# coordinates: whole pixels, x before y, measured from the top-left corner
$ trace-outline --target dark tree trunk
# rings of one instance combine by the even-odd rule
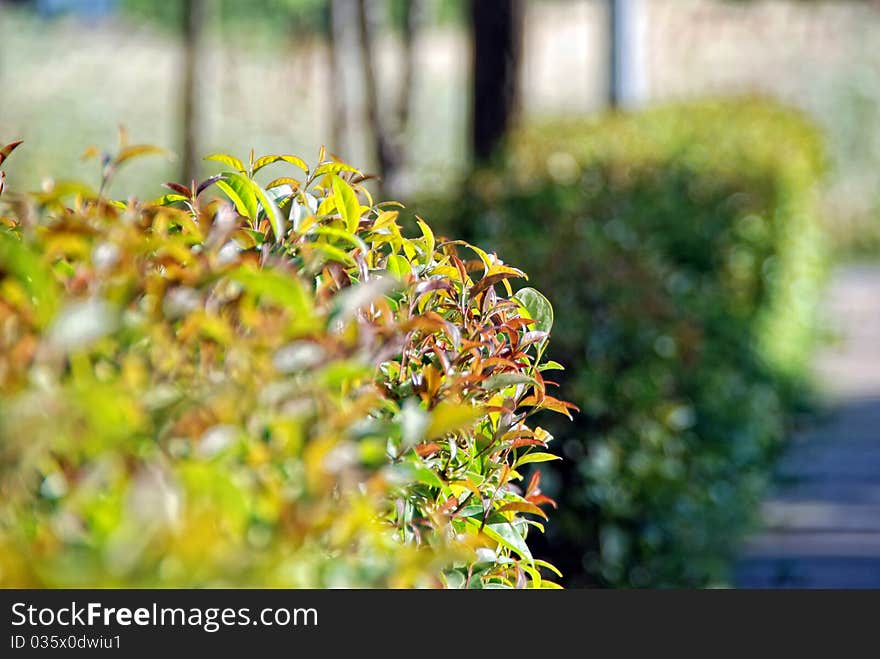
[[[408,0],[402,4],[403,12],[401,26],[401,38],[403,50],[402,59],[402,70],[400,90],[397,107],[397,129],[399,136],[403,136],[408,129],[412,105],[412,93],[414,73],[416,66],[415,58],[416,54],[415,43],[421,22],[423,9],[422,0]]]
[[[199,164],[198,157],[198,100],[197,82],[199,73],[202,30],[205,19],[205,0],[183,0],[182,20],[184,56],[181,95],[181,122],[182,142],[181,165],[182,181],[187,184],[197,177]]]
[[[344,148],[345,120],[345,100],[342,94],[342,85],[336,84],[342,74],[339,57],[339,45],[342,33],[342,27],[339,4],[340,0],[327,0],[326,4],[327,20],[326,19],[329,84],[327,89],[330,119],[330,138],[331,142],[330,151],[337,154],[343,152]]]
[[[372,32],[370,28],[367,0],[357,0],[357,24],[358,24],[360,56],[365,95],[364,99],[365,109],[372,139],[379,179],[378,184],[380,195],[384,194],[385,187],[397,164],[397,157],[391,140],[386,130],[380,113],[378,87],[372,43]]]
[[[519,73],[522,54],[523,0],[470,0],[470,21],[473,39],[471,141],[473,156],[477,163],[484,162],[490,158],[500,145],[515,118],[519,102]]]

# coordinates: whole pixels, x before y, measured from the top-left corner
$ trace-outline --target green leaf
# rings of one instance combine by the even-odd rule
[[[417,458],[415,462],[408,461],[399,463],[392,466],[392,473],[394,473],[396,478],[402,479],[406,481],[417,482],[432,487],[440,488],[442,490],[446,489],[446,486],[436,472],[424,466]]]
[[[285,234],[285,217],[272,197],[258,184],[254,181],[243,177],[251,186],[266,216],[269,220],[274,232],[276,241],[281,241]]]
[[[560,457],[549,453],[539,452],[532,452],[518,459],[515,466],[519,467],[526,464],[534,463],[538,463],[558,460],[562,459]]]
[[[431,411],[431,420],[425,435],[428,440],[442,437],[449,433],[468,428],[486,413],[483,408],[464,403],[453,403],[446,401],[442,401]]]
[[[532,329],[550,333],[554,320],[554,314],[552,306],[548,300],[541,293],[534,289],[529,287],[518,290],[514,297],[528,313],[529,318],[534,319],[536,322]]]
[[[190,201],[189,199],[182,195],[174,193],[169,193],[151,201],[149,204],[152,205],[166,206],[174,203]]]
[[[504,547],[511,550],[525,560],[532,561],[533,559],[529,549],[524,539],[513,525],[505,522],[506,523],[488,524],[483,527],[483,532]]]
[[[489,391],[507,388],[507,387],[522,384],[538,384],[535,379],[527,375],[519,373],[499,373],[486,378],[483,383],[483,388]]]
[[[317,323],[314,302],[311,296],[299,278],[295,276],[290,276],[274,270],[266,270],[256,271],[245,268],[240,268],[230,273],[230,279],[240,284],[252,295],[267,298],[283,307],[290,309],[293,313],[296,327],[301,330],[307,331],[315,328]]]
[[[286,221],[283,214],[272,197],[256,182],[242,174],[227,172],[223,174],[223,180],[217,181],[217,185],[226,193],[235,205],[239,213],[251,219],[257,219],[261,207],[272,228],[277,240],[283,239]]]
[[[372,374],[372,369],[367,365],[362,362],[355,359],[345,359],[347,360],[335,361],[330,363],[320,371],[319,378],[324,384],[335,390],[341,390],[357,384],[370,378]]]
[[[52,274],[37,255],[10,234],[0,231],[0,263],[5,271],[12,274],[30,295],[34,307],[36,319],[40,326],[45,326],[53,318],[58,307],[60,297],[57,285]]]
[[[539,371],[560,370],[565,370],[563,365],[555,361],[550,360],[542,364],[538,368]]]
[[[464,245],[478,255],[478,256],[484,265],[485,269],[485,274],[488,274],[493,264],[493,260],[487,252],[476,246],[460,241],[455,241]]]
[[[425,467],[416,467],[414,470],[414,476],[416,481],[431,487],[443,488],[444,484],[438,475],[433,471]]]
[[[265,236],[262,232],[252,229],[248,229],[244,229],[245,233],[253,239],[255,246],[261,246],[265,241]]]
[[[345,241],[353,246],[361,249],[363,253],[367,253],[369,249],[365,242],[357,235],[348,231],[332,227],[317,225],[308,230],[307,235],[315,235],[320,236],[335,237]]]
[[[228,154],[222,153],[217,153],[205,157],[204,160],[208,160],[219,161],[235,169],[241,173],[246,173],[246,168],[240,160]]]
[[[300,183],[298,180],[290,177],[281,177],[274,179],[265,186],[267,190],[270,189],[286,185],[290,187],[293,192],[299,189]]]
[[[552,564],[544,560],[540,559],[535,559],[534,564],[538,567],[542,567],[552,572],[559,577],[562,578],[563,576],[562,572],[558,568]]]
[[[330,174],[337,174],[343,172],[352,172],[360,174],[360,171],[348,164],[339,162],[331,162],[329,163],[325,163],[319,166],[314,172],[310,178],[314,180],[323,175]]]
[[[253,220],[257,219],[258,213],[258,202],[257,197],[249,179],[241,174],[227,172],[223,174],[224,180],[217,181],[217,186],[226,194],[233,203],[240,214]]]
[[[430,259],[434,252],[435,248],[435,238],[433,232],[428,224],[423,221],[422,219],[417,217],[417,223],[421,230],[422,231],[425,248],[426,256]]]
[[[301,158],[291,155],[268,155],[260,158],[255,161],[253,167],[253,173],[257,172],[264,167],[270,164],[281,161],[287,162],[294,165],[303,170],[303,172],[308,172],[308,166]]]
[[[302,243],[303,250],[311,250],[320,252],[326,260],[335,261],[351,266],[356,265],[355,261],[348,253],[336,246],[322,242],[315,242],[311,243]]]
[[[352,233],[356,232],[359,224],[361,215],[360,206],[357,196],[350,185],[337,176],[334,176],[332,182],[337,211],[339,212],[346,224],[347,229]]]
[[[409,261],[404,256],[392,254],[388,256],[386,264],[386,271],[390,274],[399,279],[404,280],[406,276],[412,273],[412,268]]]
[[[443,573],[443,578],[447,589],[461,589],[465,587],[466,581],[466,576],[459,571],[451,570]]]

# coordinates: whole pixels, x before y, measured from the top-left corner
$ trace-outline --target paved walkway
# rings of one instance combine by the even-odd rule
[[[829,588],[867,587],[880,588],[880,266],[847,266],[836,273],[828,293],[825,312],[837,340],[820,354],[816,367],[818,381],[834,404],[832,415],[819,425],[795,437],[779,466],[776,490],[764,507],[765,530],[750,539],[734,580],[738,587]]]

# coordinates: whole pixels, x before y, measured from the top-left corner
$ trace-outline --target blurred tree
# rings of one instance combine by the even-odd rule
[[[416,67],[416,38],[423,19],[424,9],[422,0],[397,0],[392,2],[393,22],[400,34],[403,54],[401,60],[402,71],[398,98],[396,118],[398,136],[404,136],[408,127],[412,106],[414,72]]]
[[[182,134],[181,161],[182,181],[189,182],[194,180],[198,173],[198,103],[197,83],[199,71],[202,30],[206,15],[206,0],[183,0],[182,24],[183,38],[183,72],[181,84],[181,130]]]
[[[373,44],[373,36],[368,1],[364,0],[356,0],[356,18],[358,30],[358,43],[364,88],[364,107],[368,122],[377,171],[379,177],[378,186],[380,195],[384,195],[387,183],[399,163],[399,154],[381,117],[381,110],[379,106],[379,96]]]
[[[523,0],[470,0],[470,25],[473,42],[472,74],[473,78],[471,128],[471,145],[475,162],[482,162],[490,158],[501,142],[513,122],[518,109],[520,89],[519,74],[522,56]]]
[[[378,3],[367,0],[357,0],[355,8],[358,38],[359,58],[364,94],[363,103],[368,124],[373,156],[379,178],[378,185],[379,191],[384,194],[388,187],[392,187],[404,161],[406,135],[409,128],[412,104],[412,94],[416,63],[416,42],[424,14],[423,0],[392,0],[388,2]],[[380,77],[377,70],[379,62],[376,52],[377,18],[375,14],[380,7],[387,10],[387,20],[398,33],[400,40],[400,50],[395,73],[399,80],[396,98],[389,103],[382,104],[380,99],[391,95],[380,93]]]
[[[327,100],[330,106],[330,150],[337,153],[343,151],[344,145],[345,109],[344,98],[339,90],[342,86],[333,84],[342,74],[337,45],[340,39],[342,28],[339,4],[342,0],[325,0],[327,49],[328,57],[327,65],[329,74],[328,79],[332,82],[328,86]]]

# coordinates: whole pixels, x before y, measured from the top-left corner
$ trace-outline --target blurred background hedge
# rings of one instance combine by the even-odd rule
[[[545,489],[560,501],[560,512],[543,548],[562,569],[570,586],[598,583],[620,586],[708,585],[724,582],[729,560],[756,510],[771,460],[801,396],[806,357],[816,334],[814,313],[824,270],[824,256],[817,215],[817,184],[824,169],[820,135],[802,115],[772,102],[753,100],[670,105],[638,114],[533,124],[513,135],[507,157],[494,169],[475,174],[459,198],[422,200],[420,207],[446,229],[497,249],[501,256],[526,267],[559,310],[551,356],[566,364],[562,394],[582,408],[576,428],[554,428],[564,460]]]

